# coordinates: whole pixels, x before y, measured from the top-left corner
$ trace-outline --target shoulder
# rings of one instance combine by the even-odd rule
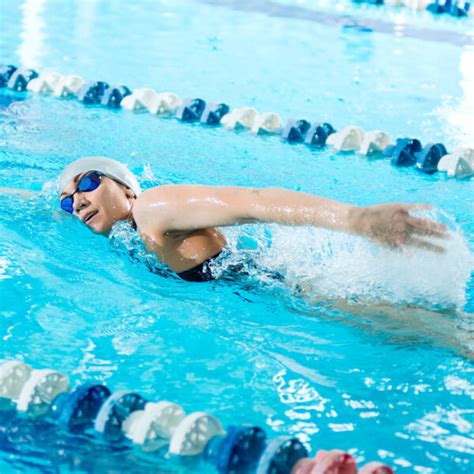
[[[177,200],[179,196],[178,186],[174,185],[164,185],[151,188],[144,191],[137,197],[133,206],[133,217],[138,227],[143,230],[150,226],[157,230],[161,222],[166,220],[171,206]]]
[[[165,198],[166,190],[164,190],[165,186],[157,186],[146,190],[139,194],[134,203],[133,208],[133,214],[135,218],[139,217],[148,212],[151,205],[158,200],[159,201]]]
[[[150,203],[148,202],[164,199],[173,199],[177,197],[185,190],[191,188],[196,187],[192,185],[185,185],[169,184],[167,185],[162,185],[151,188],[144,191],[137,197],[136,204],[140,205],[144,205]]]

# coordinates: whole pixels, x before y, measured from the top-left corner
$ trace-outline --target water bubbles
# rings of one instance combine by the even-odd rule
[[[158,260],[155,255],[147,251],[147,250],[137,231],[126,221],[118,221],[113,227],[109,235],[109,240],[110,244],[117,254],[127,256],[132,262],[146,266],[149,271],[164,276],[170,276],[171,272],[162,264]]]
[[[327,298],[361,302],[384,302],[407,305],[412,304],[435,309],[461,309],[466,301],[465,291],[473,265],[473,259],[460,228],[449,215],[434,210],[430,211],[416,212],[421,217],[434,219],[448,225],[450,237],[444,243],[447,252],[441,255],[423,250],[412,248],[406,248],[400,251],[384,248],[365,239],[322,229],[273,227],[273,244],[261,259],[267,267],[286,275],[286,284],[295,289],[299,286],[309,299],[316,301]]]

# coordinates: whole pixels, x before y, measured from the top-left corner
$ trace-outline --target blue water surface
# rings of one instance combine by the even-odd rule
[[[0,90],[0,186],[33,190],[40,194],[28,200],[0,193],[0,359],[20,359],[38,368],[52,367],[70,376],[74,386],[93,379],[116,389],[134,389],[153,400],[173,400],[189,411],[202,410],[212,413],[224,424],[253,423],[264,427],[271,437],[287,433],[298,436],[312,452],[337,447],[352,452],[360,463],[380,458],[403,472],[471,472],[474,458],[473,281],[471,276],[474,224],[472,181],[418,173],[413,169],[395,169],[385,160],[288,145],[276,137],[182,124],[172,119],[87,107],[73,100]],[[338,129],[350,124],[387,131],[392,137],[413,136],[425,143],[441,141],[449,148],[474,145],[474,56],[472,19],[436,18],[423,12],[355,7],[351,3],[270,1],[140,1],[128,2],[43,0],[5,1],[1,8],[0,52],[2,62],[156,90],[275,112],[283,116],[330,121]],[[144,187],[168,183],[286,187],[361,205],[392,201],[434,203],[434,216],[448,223],[454,233],[445,256],[416,251],[396,254],[359,239],[320,230],[257,225],[225,230],[232,248],[219,262],[217,271],[233,261],[254,260],[261,269],[249,277],[204,284],[184,283],[159,266],[159,274],[150,272],[133,231],[119,226],[110,240],[93,234],[58,209],[54,180],[68,162],[87,155],[104,155],[119,159],[135,171]],[[128,450],[116,452],[75,442],[61,450],[51,448],[47,441],[55,435],[45,432],[42,443],[33,435],[17,435],[15,447],[1,445],[0,472],[45,472],[101,469],[105,472],[207,472],[204,465],[188,465]],[[278,270],[285,280],[275,282],[267,274]]]

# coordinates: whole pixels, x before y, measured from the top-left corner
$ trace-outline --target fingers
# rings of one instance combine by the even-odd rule
[[[323,453],[322,455],[317,455],[315,460],[316,462],[312,471],[311,474],[329,474],[333,473],[344,474],[356,474],[357,470],[356,460],[351,455],[340,450],[332,450]]]
[[[448,229],[446,225],[427,219],[415,218],[417,217],[409,216],[408,215],[407,222],[413,232],[419,235],[429,236],[433,236],[439,238],[446,238],[448,235]]]
[[[296,464],[291,472],[293,474],[356,474],[357,470],[355,459],[349,454],[339,450],[319,452],[316,458],[303,458]],[[392,474],[395,472],[388,466],[379,462],[371,462],[363,466],[359,473],[362,474]]]
[[[362,469],[358,472],[361,474],[393,474],[394,471],[390,468],[390,467],[378,462],[371,462],[362,467]]]
[[[426,250],[440,254],[442,254],[446,252],[445,248],[439,245],[434,244],[414,237],[410,237],[406,242],[406,245]]]

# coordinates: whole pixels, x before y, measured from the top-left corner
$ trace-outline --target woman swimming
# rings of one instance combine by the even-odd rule
[[[410,211],[430,206],[418,204],[404,204],[396,203],[362,207],[355,206],[305,193],[278,188],[256,188],[221,186],[167,185],[150,188],[142,193],[136,178],[125,165],[106,157],[90,157],[77,160],[66,167],[59,177],[60,206],[63,210],[72,214],[78,218],[95,233],[107,235],[117,221],[129,221],[138,231],[148,250],[186,281],[208,281],[214,279],[209,264],[221,253],[227,242],[218,227],[252,223],[274,223],[296,226],[314,226],[364,236],[380,244],[391,247],[412,246],[443,253],[443,246],[426,241],[426,237],[447,238],[447,227],[432,220],[418,218],[410,215]]]

